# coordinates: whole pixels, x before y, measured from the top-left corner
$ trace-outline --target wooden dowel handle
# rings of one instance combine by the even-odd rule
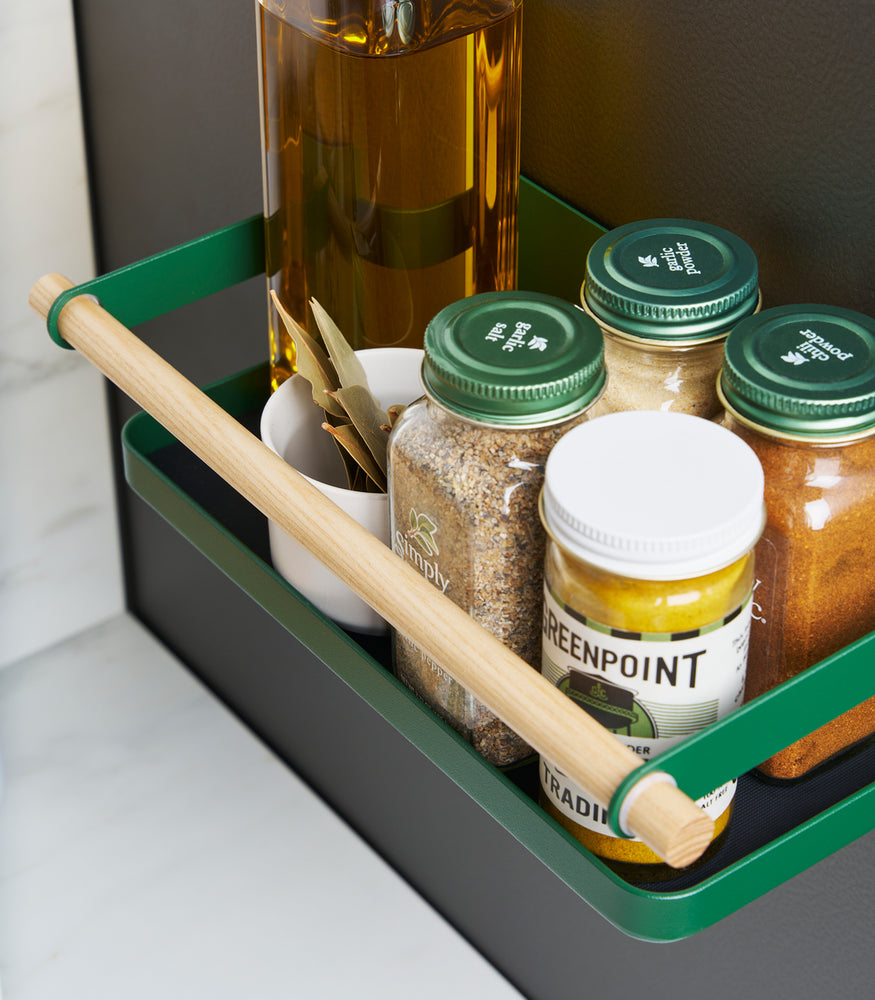
[[[213,401],[90,298],[77,295],[62,308],[58,326],[64,339],[264,514],[299,541],[391,625],[418,644],[421,649],[532,746],[605,807],[622,780],[641,763],[636,755],[581,709],[307,481]],[[712,839],[714,823],[688,797],[667,782],[656,782],[643,789],[629,810],[627,827],[670,865],[682,868],[698,858]],[[32,307],[45,319],[56,297],[73,285],[61,275],[47,275],[34,285],[29,296]]]

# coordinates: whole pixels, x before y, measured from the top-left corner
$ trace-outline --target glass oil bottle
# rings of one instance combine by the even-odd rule
[[[427,321],[446,305],[474,293],[514,288],[516,277],[522,0],[387,0],[383,5],[363,0],[257,0],[264,205],[268,283],[298,322],[310,329],[309,299],[315,296],[356,349],[388,346],[421,347]],[[271,379],[274,388],[294,370],[294,347],[269,301]]]

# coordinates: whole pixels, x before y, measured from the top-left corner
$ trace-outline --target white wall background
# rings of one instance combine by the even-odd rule
[[[0,2],[0,667],[52,645],[119,612],[124,607],[102,377],[82,357],[54,346],[41,319],[27,306],[28,291],[36,278],[57,270],[75,283],[91,278],[94,272],[71,0],[42,0],[37,4]]]

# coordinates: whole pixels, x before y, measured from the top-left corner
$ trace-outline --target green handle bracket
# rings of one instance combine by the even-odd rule
[[[671,775],[690,798],[698,799],[756,766],[774,754],[872,696],[875,661],[875,633],[871,633],[750,702],[719,721],[655,757],[630,773],[615,791],[608,809],[608,819],[613,831],[621,835],[618,819],[623,800],[633,785],[652,771],[663,771]]]
[[[259,214],[78,285],[62,293],[52,305],[47,318],[48,333],[59,346],[71,349],[58,330],[58,317],[69,300],[80,295],[94,296],[104,309],[127,327],[132,327],[265,272],[264,217]]]

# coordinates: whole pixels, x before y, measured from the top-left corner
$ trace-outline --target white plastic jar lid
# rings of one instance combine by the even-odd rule
[[[753,450],[729,430],[703,418],[667,411],[631,411],[606,415],[583,423],[562,437],[552,450],[546,464],[542,511],[545,526],[554,539],[573,555],[607,571],[636,579],[673,580],[690,578],[716,571],[741,558],[757,541],[765,521],[763,469]]]

